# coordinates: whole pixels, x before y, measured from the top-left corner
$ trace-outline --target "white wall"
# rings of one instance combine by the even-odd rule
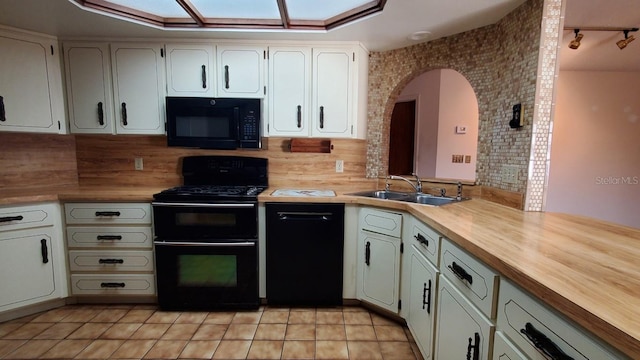
[[[454,70],[446,69],[428,71],[415,78],[408,84],[400,95],[398,101],[417,99],[416,119],[415,160],[415,170],[419,177],[461,179],[475,180],[478,130],[478,105],[475,93],[466,78]],[[471,155],[472,163],[452,163],[453,154],[466,155]],[[467,130],[466,134],[457,134],[455,130],[456,126],[466,126]]]
[[[562,71],[559,76],[557,86],[556,109],[553,128],[548,187],[545,211],[559,212],[582,215],[640,228],[640,102],[638,98],[640,91],[640,74],[625,72],[596,72]]]

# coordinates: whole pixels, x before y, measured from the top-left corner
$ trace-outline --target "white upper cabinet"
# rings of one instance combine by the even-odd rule
[[[56,133],[64,133],[66,129],[64,118],[64,111],[60,65],[57,42],[54,38],[0,29],[0,130],[5,131]]]
[[[264,72],[266,48],[258,46],[241,46],[219,45],[217,48],[217,69],[218,97],[231,97],[264,98]]]
[[[213,45],[204,44],[166,44],[167,96],[180,96],[211,97],[215,96],[214,62],[215,54]]]
[[[114,96],[116,119],[116,132],[122,134],[165,134],[164,119],[165,77],[165,67],[163,55],[163,46],[159,44],[146,44],[123,43],[111,45]]]
[[[311,48],[270,47],[269,52],[269,89],[268,94],[269,104],[268,108],[270,121],[269,132],[270,136],[309,136],[309,122],[311,111],[310,105],[311,101]]]
[[[66,75],[68,111],[70,127],[70,133],[113,133],[114,114],[111,87],[110,56],[108,45],[103,43],[79,43],[63,43]]]
[[[354,116],[353,111],[354,99],[353,94],[354,60],[355,55],[352,51],[341,49],[317,49],[313,48],[313,85],[312,118],[311,135],[318,137],[351,137],[352,133],[351,125]]]
[[[314,47],[269,47],[269,57],[268,126],[267,131],[270,136],[286,136],[336,138],[356,138],[365,136],[366,90],[368,59],[364,50],[356,46]],[[360,82],[364,82],[364,87],[360,86]]]

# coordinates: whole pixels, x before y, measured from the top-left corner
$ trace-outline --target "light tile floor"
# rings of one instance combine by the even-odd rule
[[[264,307],[254,311],[232,312],[166,312],[149,305],[71,305],[0,324],[0,359],[328,359],[405,360],[422,359],[407,328],[393,321],[361,307],[313,308],[290,308]]]

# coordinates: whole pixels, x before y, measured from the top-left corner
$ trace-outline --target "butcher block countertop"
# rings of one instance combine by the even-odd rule
[[[478,258],[549,305],[634,359],[640,359],[640,230],[584,217],[555,213],[524,212],[487,201],[475,199],[438,207],[347,195],[348,192],[337,191],[332,196],[319,196],[326,192],[309,192],[310,196],[304,196],[305,192],[279,191],[273,196],[274,189],[266,189],[259,197],[259,202],[328,202],[367,205],[408,212],[473,254]],[[150,201],[153,194],[163,189],[135,188],[122,188],[107,190],[103,188],[71,188],[42,191],[0,191],[0,205],[17,205],[23,203],[47,201],[73,202],[78,201]]]

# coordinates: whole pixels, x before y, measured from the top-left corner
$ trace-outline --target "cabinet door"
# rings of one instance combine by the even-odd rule
[[[239,46],[217,46],[218,70],[218,96],[223,97],[236,97],[259,98],[264,97],[264,79],[263,81],[265,49],[261,47]]]
[[[164,122],[164,102],[165,90],[164,61],[162,55],[163,50],[161,45],[139,44],[112,44],[112,59],[114,90],[114,98],[116,114],[116,132],[124,134],[161,134],[165,133]]]
[[[317,49],[313,48],[313,90],[312,113],[312,136],[325,137],[351,137],[353,90],[353,53],[342,49]]]
[[[472,359],[487,360],[495,326],[483,316],[444,276],[440,276],[438,290],[438,303],[437,310],[438,316],[436,328],[436,341],[434,359]]]
[[[0,130],[5,131],[37,132],[56,133],[63,132],[64,107],[62,103],[62,96],[61,75],[56,41],[19,34],[0,32],[0,88]]]
[[[309,136],[310,105],[311,53],[310,48],[288,48],[270,48],[269,53],[269,117],[269,136]]]
[[[113,103],[111,91],[111,79],[108,44],[74,43],[64,43],[64,53],[70,127],[70,133],[113,133]]]
[[[412,248],[410,252],[409,267],[408,267],[410,279],[409,283],[410,291],[410,296],[408,300],[409,311],[407,323],[420,349],[424,359],[432,359],[433,351],[435,318],[436,309],[435,304],[437,291],[438,271],[418,250]]]
[[[42,228],[8,232],[3,233],[0,239],[0,284],[2,284],[2,291],[0,291],[0,310],[41,301],[51,297],[56,294],[54,271],[54,261],[52,247],[52,237],[51,228]]]
[[[359,268],[359,277],[358,294],[360,299],[381,307],[395,313],[398,313],[398,305],[400,249],[400,239],[378,234],[361,231],[359,237],[360,239],[358,248]]]
[[[167,60],[167,88],[169,96],[187,96],[214,97],[215,95],[213,63],[215,54],[212,46],[201,44],[166,44]]]

